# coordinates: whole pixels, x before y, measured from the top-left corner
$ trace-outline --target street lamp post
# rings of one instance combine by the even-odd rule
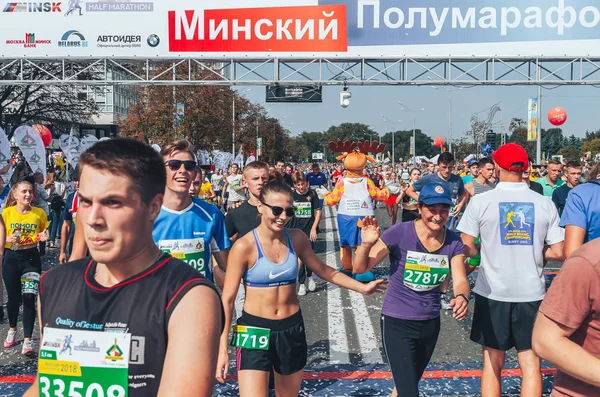
[[[235,108],[236,92],[232,88],[232,141],[232,153],[235,159],[235,140],[236,136],[235,131],[235,115],[236,117]],[[250,88],[243,91],[241,92],[249,92],[253,89],[251,88]]]
[[[414,111],[409,108],[399,101],[396,102],[401,106],[401,111],[406,111],[411,113],[413,118],[413,149],[413,164],[416,165],[416,133],[415,126],[416,120],[415,113],[417,112],[421,112],[425,110],[425,108],[423,108],[417,111]]]

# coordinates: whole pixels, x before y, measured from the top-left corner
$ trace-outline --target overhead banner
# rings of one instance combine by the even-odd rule
[[[292,57],[312,59],[330,56],[359,57],[418,57],[425,58],[514,56],[551,58],[593,56],[600,42],[597,32],[600,24],[600,10],[597,3],[589,0],[463,0],[459,2],[444,0],[260,0],[249,2],[234,0],[194,0],[144,1],[84,0],[27,2],[0,1],[0,25],[3,33],[0,39],[0,58],[100,58],[135,58],[172,59],[187,57],[211,59]]]
[[[528,106],[528,111],[527,134],[527,141],[537,141],[537,129],[538,123],[537,118],[538,110],[538,103],[536,98],[531,98],[533,99],[529,99]]]

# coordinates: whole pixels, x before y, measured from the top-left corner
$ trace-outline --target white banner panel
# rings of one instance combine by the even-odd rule
[[[182,57],[215,59],[224,58],[242,58],[293,57],[305,59],[336,56],[351,57],[504,57],[508,56],[575,57],[599,55],[600,41],[597,34],[600,23],[600,10],[597,2],[590,0],[458,0],[454,2],[442,0],[257,0],[250,2],[235,0],[168,0],[156,1],[134,0],[82,0],[15,2],[0,0],[0,58],[39,57],[96,58],[100,57],[172,59]]]

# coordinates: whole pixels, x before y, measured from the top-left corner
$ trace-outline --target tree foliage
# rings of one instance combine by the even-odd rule
[[[69,131],[70,127],[76,124],[91,122],[91,118],[99,113],[93,98],[88,98],[84,93],[97,91],[101,92],[102,88],[63,86],[38,84],[36,85],[6,85],[0,86],[0,126],[8,130],[21,125],[40,123],[64,132]],[[23,79],[28,80],[50,80],[56,75],[60,75],[62,68],[61,63],[37,63],[38,68],[32,64],[26,63],[22,66],[17,62],[0,69],[0,79],[11,80]],[[84,73],[89,77],[93,74],[93,68]]]

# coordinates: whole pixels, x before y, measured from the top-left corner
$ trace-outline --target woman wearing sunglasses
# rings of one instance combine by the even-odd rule
[[[295,212],[292,190],[284,183],[279,181],[271,181],[262,188],[257,207],[261,221],[257,228],[236,241],[230,252],[222,298],[225,311],[225,327],[222,335],[216,377],[222,384],[229,367],[228,348],[230,344],[237,348],[236,355],[240,397],[267,396],[270,370],[274,370],[276,396],[298,396],[307,359],[307,347],[305,331],[296,288],[299,259],[322,279],[366,295],[384,291],[386,282],[380,279],[367,284],[363,284],[326,265],[313,253],[309,240],[301,230],[284,228]],[[238,320],[231,340],[228,334],[232,323],[232,314],[240,280],[244,282],[246,294],[243,314]]]

